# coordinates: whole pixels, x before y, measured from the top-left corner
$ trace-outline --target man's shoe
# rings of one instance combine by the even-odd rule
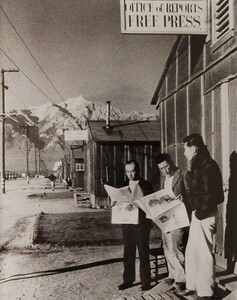
[[[142,291],[150,290],[151,289],[151,285],[149,284],[145,284],[147,285],[142,285],[140,288],[141,292]]]
[[[133,282],[124,282],[118,286],[119,291],[120,290],[124,290],[129,288],[133,286]]]
[[[168,289],[168,291],[173,292],[177,292],[178,291],[177,288],[178,287],[172,286]]]
[[[198,295],[197,300],[214,300],[215,298],[214,294],[213,296],[199,296]]]
[[[174,282],[174,279],[168,277],[168,278],[163,279],[162,282],[164,282],[164,283],[169,285],[172,286]]]
[[[180,290],[175,293],[178,295],[183,296],[187,296],[195,294],[195,291],[187,289],[183,289],[185,290]]]

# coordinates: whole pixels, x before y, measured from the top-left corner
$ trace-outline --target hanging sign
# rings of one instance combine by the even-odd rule
[[[121,33],[144,34],[207,34],[207,5],[206,0],[178,1],[172,0],[161,1],[163,0],[152,0],[154,1],[146,0],[141,1],[135,0],[120,0],[121,16]]]
[[[64,137],[65,141],[70,141],[75,140],[73,141],[86,140],[87,142],[88,138],[88,130],[66,130],[64,133]]]

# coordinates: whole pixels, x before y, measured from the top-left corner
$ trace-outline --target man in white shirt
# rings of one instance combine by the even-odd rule
[[[185,260],[184,255],[187,242],[188,236],[189,227],[185,227],[165,233],[162,233],[163,244],[165,255],[167,260],[169,275],[167,282],[173,283],[171,290],[176,291],[184,290],[186,281],[185,277],[184,262]],[[188,204],[186,200],[186,190],[184,181],[184,177],[182,171],[174,165],[171,158],[169,154],[163,153],[158,156],[157,160],[157,164],[160,171],[164,178],[161,184],[161,186],[172,194],[173,193],[174,198],[180,195],[186,207],[188,215],[190,214],[190,209]]]

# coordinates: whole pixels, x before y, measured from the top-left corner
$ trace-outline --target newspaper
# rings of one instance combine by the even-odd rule
[[[146,213],[146,217],[152,219],[160,228],[163,232],[167,232],[188,226],[190,225],[189,220],[185,206],[179,197],[175,197],[172,193],[173,192],[163,189],[152,194],[145,196],[140,199],[136,201],[141,209]]]
[[[111,223],[114,224],[138,224],[138,205],[134,201],[141,198],[143,195],[142,191],[139,185],[139,181],[136,181],[135,184],[133,191],[132,192],[130,188],[131,187],[127,186],[120,188],[115,188],[108,185],[104,185],[105,188],[108,194],[111,199],[112,211],[112,216]]]

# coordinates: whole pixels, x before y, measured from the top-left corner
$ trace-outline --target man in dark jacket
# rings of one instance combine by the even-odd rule
[[[168,266],[169,276],[168,280],[165,281],[174,283],[170,290],[177,291],[185,289],[185,280],[184,260],[185,262],[184,256],[188,235],[189,229],[189,225],[188,227],[180,228],[166,233],[162,232],[162,237],[164,250]],[[180,196],[184,203],[186,207],[187,212],[190,217],[191,208],[187,202],[187,198],[184,177],[182,170],[175,166],[169,154],[165,153],[159,155],[156,162],[160,171],[163,176],[161,186],[172,193],[174,198]]]
[[[137,246],[139,255],[140,263],[140,268],[141,290],[146,290],[150,289],[151,274],[150,270],[149,249],[149,240],[150,232],[152,224],[150,219],[147,219],[144,210],[143,212],[139,207],[138,212],[138,224],[122,224],[122,229],[124,244],[124,264],[123,283],[119,285],[119,289],[122,290],[126,289],[132,286],[135,279],[135,269],[136,247]],[[139,181],[138,183],[144,196],[149,194],[153,192],[151,184],[138,175],[140,170],[138,162],[131,160],[126,163],[125,168],[126,173],[128,180],[125,185],[129,185],[130,189],[133,190],[135,181]],[[133,205],[132,203],[129,205]]]
[[[215,278],[214,273],[213,233],[214,234],[216,230],[216,225],[217,205],[224,201],[222,182],[222,177],[218,165],[211,157],[202,139],[201,135],[195,133],[188,136],[184,139],[184,154],[191,163],[190,181],[188,191],[188,198],[193,211],[191,222],[188,242],[186,250],[186,258],[185,262],[186,274],[186,283],[187,289],[184,294],[189,294],[196,290],[199,299],[213,299]]]

